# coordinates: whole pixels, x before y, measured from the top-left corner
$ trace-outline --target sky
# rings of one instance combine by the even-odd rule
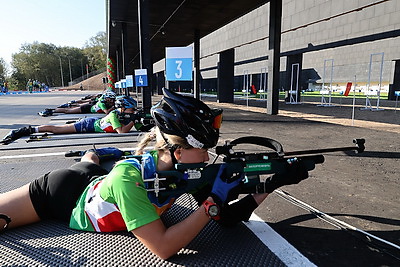
[[[30,44],[36,41],[40,43],[53,44],[57,46],[68,46],[82,48],[91,37],[96,36],[98,32],[106,31],[106,21],[105,0],[0,0],[0,58],[3,58],[10,67],[12,53],[17,53],[24,43]]]

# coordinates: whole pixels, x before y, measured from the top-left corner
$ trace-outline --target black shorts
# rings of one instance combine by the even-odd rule
[[[85,104],[80,106],[81,113],[85,114],[86,113],[91,113],[91,107],[94,105],[90,104]]]
[[[72,211],[76,204],[76,202],[86,187],[91,181],[99,176],[107,174],[107,171],[94,163],[84,162],[79,162],[67,169],[63,169],[52,171],[35,180],[30,184],[29,189],[30,197],[33,205],[38,215],[42,219],[55,219],[69,222]]]

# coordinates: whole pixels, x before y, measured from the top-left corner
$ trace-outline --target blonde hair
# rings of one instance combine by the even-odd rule
[[[175,145],[179,147],[187,149],[192,148],[185,139],[179,136],[166,134],[161,133],[160,129],[156,126],[151,129],[151,131],[146,133],[141,139],[138,144],[134,155],[141,155],[145,153],[145,149],[151,142],[155,142],[154,147],[156,150],[167,151],[171,146]]]

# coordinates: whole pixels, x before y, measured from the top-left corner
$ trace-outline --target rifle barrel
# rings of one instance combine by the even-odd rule
[[[295,151],[285,152],[284,155],[287,156],[305,155],[310,154],[317,154],[331,152],[346,151],[350,151],[357,150],[360,148],[352,146],[351,147],[347,147],[329,148],[321,149],[307,150]]]

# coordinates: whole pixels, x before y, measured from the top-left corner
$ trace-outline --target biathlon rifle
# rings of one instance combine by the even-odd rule
[[[261,175],[284,174],[289,166],[294,163],[299,163],[308,171],[314,170],[316,164],[324,163],[324,157],[322,153],[341,151],[353,151],[360,153],[364,151],[365,147],[365,139],[353,139],[354,146],[286,152],[280,143],[272,139],[261,137],[249,136],[236,139],[221,146],[217,146],[215,150],[217,157],[222,156],[224,163],[213,163],[208,165],[204,163],[196,164],[176,164],[175,170],[158,172],[154,178],[145,180],[147,190],[155,192],[156,196],[165,197],[175,193],[179,194],[195,192],[207,184],[212,185],[221,165],[226,163],[227,177],[243,177],[237,174],[244,173],[244,180],[241,184],[240,193],[263,193]],[[238,145],[257,145],[268,149],[267,151],[255,153],[247,153],[243,151],[235,151],[234,147]],[[139,156],[125,156],[128,157],[141,157]]]
[[[324,157],[322,153],[336,152],[341,151],[353,151],[360,153],[364,151],[365,147],[365,139],[353,139],[354,146],[295,151],[289,152],[285,152],[281,144],[275,140],[263,137],[248,136],[236,139],[221,146],[217,146],[215,150],[217,156],[215,160],[221,155],[223,158],[223,163],[211,163],[213,164],[199,163],[194,164],[180,163],[176,164],[174,170],[157,172],[154,178],[144,178],[147,190],[152,191],[161,198],[168,197],[172,194],[177,195],[194,192],[207,185],[212,185],[221,165],[226,164],[227,177],[234,177],[231,179],[236,179],[244,174],[244,179],[240,186],[240,193],[263,193],[263,189],[261,176],[275,174],[284,174],[290,165],[296,163],[301,164],[307,172],[314,169],[316,164],[320,164],[324,162]],[[247,153],[243,151],[235,151],[234,147],[238,145],[255,145],[267,148],[267,151],[252,153]],[[132,155],[132,151],[124,151],[123,158],[137,158],[143,165],[142,156]],[[85,151],[70,151],[65,154],[65,157],[82,156]]]
[[[145,113],[143,109],[139,109],[136,113],[121,113],[118,115],[118,119],[125,125],[132,121],[135,123],[140,123],[148,130],[147,128],[152,128],[155,124],[154,120],[151,116],[151,114]]]

